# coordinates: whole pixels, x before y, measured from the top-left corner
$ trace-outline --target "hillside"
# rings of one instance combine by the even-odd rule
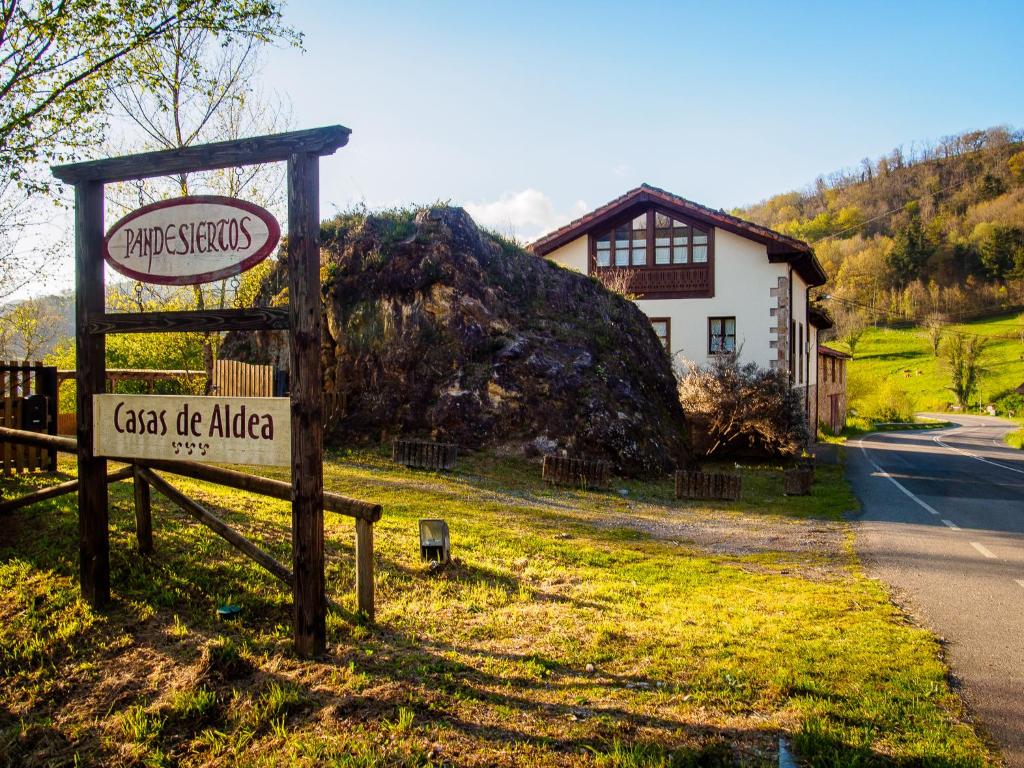
[[[956,316],[1024,303],[1024,132],[994,128],[945,138],[938,143],[906,151],[901,147],[873,161],[865,158],[858,167],[818,178],[809,189],[777,195],[757,204],[736,210],[735,214],[813,243],[831,279],[824,291],[832,294],[847,311],[864,312],[870,320],[917,319],[935,311]]]
[[[887,420],[893,415],[881,412],[903,399],[912,410],[947,410],[955,400],[948,388],[949,378],[943,359],[934,357],[924,328],[914,326],[907,328],[869,328],[857,344],[855,358],[851,364],[848,379],[850,406],[861,414]],[[1012,411],[1019,417],[1024,409],[1024,398],[1012,393],[1024,380],[1024,313],[1013,313],[978,321],[950,326],[948,330],[985,336],[987,343],[982,360],[987,373],[982,377],[976,404],[995,404],[1001,415]]]

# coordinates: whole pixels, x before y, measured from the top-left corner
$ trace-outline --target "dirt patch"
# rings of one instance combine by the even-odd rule
[[[770,556],[773,564],[798,571],[800,575],[810,578],[836,578],[848,576],[854,559],[847,544],[849,525],[845,522],[818,520],[806,520],[731,512],[673,508],[631,502],[629,514],[618,514],[588,519],[597,526],[634,529],[659,540],[667,540],[719,556],[729,556],[744,559],[744,567],[759,567],[760,556]]]

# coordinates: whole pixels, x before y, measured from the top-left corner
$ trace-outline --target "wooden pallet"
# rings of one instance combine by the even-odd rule
[[[784,470],[784,495],[799,495],[801,496],[810,494],[814,476],[813,465],[809,466],[800,466],[796,468]]]
[[[588,459],[562,457],[547,455],[543,459],[542,478],[546,481],[553,484],[569,485],[582,488],[590,488],[601,489],[609,487],[611,474],[611,465],[608,461]]]
[[[437,471],[452,469],[456,464],[458,456],[458,446],[451,444],[412,440],[393,440],[392,445],[392,460],[407,467],[426,469]]]
[[[735,501],[739,500],[741,493],[741,476],[733,474],[681,470],[676,472],[675,479],[675,493],[677,498],[708,500],[722,500]]]

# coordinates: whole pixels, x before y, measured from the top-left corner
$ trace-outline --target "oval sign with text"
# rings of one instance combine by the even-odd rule
[[[104,240],[104,257],[110,266],[122,274],[139,281],[168,285],[188,285],[208,282],[236,275],[251,268],[270,255],[280,239],[280,225],[268,211],[247,201],[221,196],[187,196],[146,205],[130,213],[111,227]]]

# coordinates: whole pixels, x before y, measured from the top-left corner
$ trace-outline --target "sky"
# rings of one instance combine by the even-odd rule
[[[645,182],[712,207],[728,209],[811,184],[816,176],[856,165],[862,159],[955,133],[997,125],[1024,128],[1023,3],[1018,2],[792,2],[752,3],[453,2],[289,0],[284,20],[305,34],[304,49],[268,48],[258,88],[268,97],[289,103],[295,129],[339,123],[352,129],[350,144],[321,162],[321,213],[324,218],[357,204],[375,208],[446,201],[465,206],[479,223],[527,242]],[[70,286],[70,269],[61,269],[45,292]]]
[[[394,2],[337,3],[321,0],[291,0],[285,19],[305,34],[304,52],[277,48],[268,52],[263,86],[290,99],[297,128],[340,122],[353,130],[350,144],[322,164],[322,214],[360,202],[372,207],[448,201],[464,205],[481,223],[528,240],[646,181],[711,207],[731,208],[809,184],[819,175],[857,164],[861,159],[965,130],[1001,125],[1024,126],[1021,46],[1024,41],[1024,6],[1020,2],[774,3]]]

